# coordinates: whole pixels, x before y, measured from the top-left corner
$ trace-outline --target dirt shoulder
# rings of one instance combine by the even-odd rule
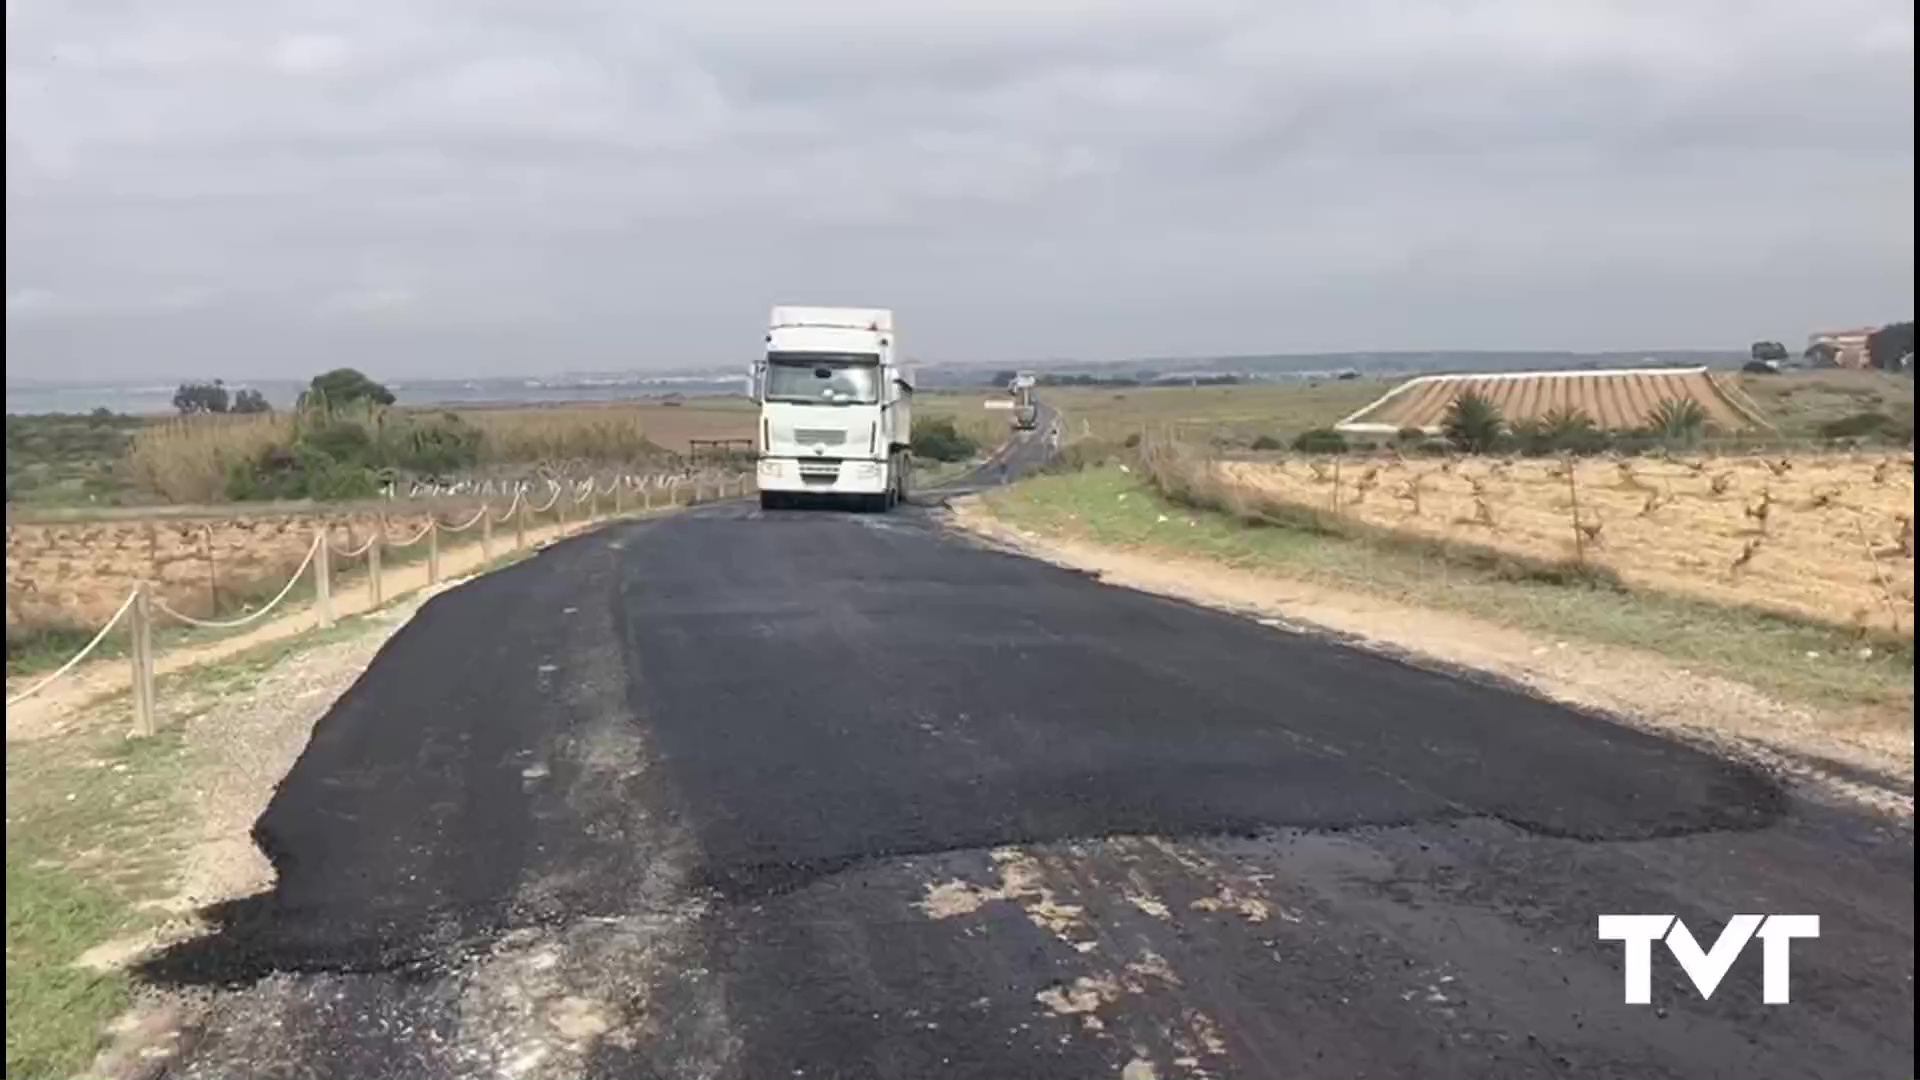
[[[1473,615],[1445,611],[1223,562],[1159,545],[1117,546],[1058,531],[1018,527],[997,516],[989,503],[973,497],[954,501],[950,514],[953,525],[1004,549],[1096,575],[1105,582],[1243,614],[1283,629],[1333,633],[1368,649],[1505,680],[1548,698],[1681,736],[1757,762],[1813,789],[1911,816],[1914,740],[1911,711],[1872,706],[1828,708],[1784,701],[1735,679],[1693,671],[1649,650],[1545,636]]]

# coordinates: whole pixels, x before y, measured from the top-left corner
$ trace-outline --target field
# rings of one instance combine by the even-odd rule
[[[1455,462],[1358,458],[1288,462],[1221,462],[1213,465],[1230,488],[1420,536],[1465,542],[1548,563],[1583,563],[1611,571],[1629,585],[1787,613],[1849,627],[1911,634],[1914,580],[1912,458],[1898,455],[1801,454],[1793,456],[1555,461],[1466,459]]]
[[[8,509],[23,508],[209,503],[223,501],[227,467],[289,437],[293,418],[285,414],[178,418],[99,414],[80,416],[8,416]],[[588,464],[627,465],[691,453],[696,440],[752,438],[755,411],[745,399],[699,398],[533,406],[468,407],[459,410],[403,409],[404,415],[437,416],[450,412],[483,433],[481,468],[491,475]]]
[[[90,415],[10,416],[6,417],[6,487],[8,504],[43,505],[80,504],[114,500],[125,485],[117,472],[133,434],[149,425],[145,418],[104,413]]]
[[[1776,375],[1740,375],[1738,385],[1783,433],[1802,436],[1818,435],[1826,425],[1867,414],[1882,414],[1911,434],[1915,412],[1915,379],[1876,371],[1824,370]]]
[[[1148,388],[1051,387],[1038,390],[1039,400],[1060,413],[1064,435],[1070,440],[1087,439],[1116,443],[1133,434],[1164,433],[1226,445],[1245,445],[1261,435],[1280,436],[1330,424],[1383,394],[1393,383],[1362,380],[1331,380],[1310,383]],[[918,395],[915,402],[916,417],[952,417],[960,429],[985,445],[996,445],[1008,436],[1010,414],[985,408],[984,402],[1005,395],[991,386],[971,392],[946,391]]]
[[[1338,425],[1342,431],[1393,433],[1406,428],[1439,433],[1455,400],[1473,393],[1493,403],[1509,423],[1541,420],[1555,413],[1583,413],[1601,430],[1624,431],[1648,428],[1662,402],[1685,401],[1697,404],[1711,428],[1730,433],[1766,427],[1766,423],[1731,378],[1699,368],[1616,372],[1565,372],[1476,376],[1458,375],[1427,376],[1409,381]]]
[[[383,525],[387,541],[403,541],[417,534],[427,523],[429,512],[419,508],[385,513],[363,510],[341,514],[299,513],[202,519],[9,524],[5,572],[7,626],[93,628],[107,621],[138,581],[152,582],[156,594],[177,610],[199,618],[239,610],[249,601],[270,598],[301,562],[320,527],[329,527],[337,548],[355,549]]]
[[[331,514],[319,506],[281,513],[159,508],[102,512],[87,508],[62,521],[55,505],[116,484],[116,498],[151,499],[162,489],[217,498],[222,462],[282,433],[286,417],[218,418],[188,423],[96,417],[9,418],[9,476],[38,495],[10,499],[6,572],[7,626],[86,628],[109,616],[136,579],[153,580],[169,604],[192,614],[239,612],[296,566],[322,517],[363,539],[377,520],[371,507]],[[1636,463],[1631,478],[1612,462],[1586,461],[1577,471],[1585,525],[1601,530],[1583,556],[1632,580],[1740,603],[1755,599],[1829,620],[1891,624],[1888,598],[1911,609],[1912,560],[1868,558],[1859,533],[1879,552],[1900,545],[1900,516],[1912,514],[1912,468],[1894,467],[1876,484],[1881,454],[1855,458],[1802,458],[1777,478],[1758,459],[1733,459],[1698,470],[1649,460]],[[1041,399],[1060,412],[1068,440],[1115,447],[1132,435],[1164,436],[1230,454],[1264,436],[1279,440],[1337,422],[1395,385],[1377,380],[1328,380],[1310,383],[1180,388],[1047,388]],[[1342,510],[1370,523],[1479,542],[1543,558],[1565,558],[1573,545],[1571,515],[1541,462],[1516,461],[1495,478],[1491,463],[1464,464],[1452,472],[1427,461],[1353,466],[1343,479]],[[754,410],[745,399],[468,408],[458,415],[487,434],[487,474],[690,451],[695,440],[753,438]],[[1873,373],[1823,372],[1803,375],[1741,376],[1741,385],[1768,409],[1784,437],[1804,439],[1824,425],[1871,409],[1912,421],[1912,380]],[[983,406],[1001,392],[984,386],[975,391],[923,393],[915,404],[920,420],[945,418],[986,447],[1006,439],[1009,415]],[[1333,487],[1303,464],[1235,464],[1235,480],[1280,498],[1329,508]],[[423,509],[389,509],[389,539],[404,539],[425,522]],[[1423,492],[1420,515],[1394,495],[1418,477]],[[1475,481],[1488,487],[1483,501],[1497,525],[1476,524]],[[1769,497],[1766,531],[1747,513]],[[1359,477],[1370,466],[1381,469],[1363,495]],[[1754,540],[1760,546],[1737,570],[1732,566]],[[1721,473],[1730,473],[1724,492],[1710,490]]]

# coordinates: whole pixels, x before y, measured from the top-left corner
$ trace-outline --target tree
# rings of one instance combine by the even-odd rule
[[[301,399],[303,405],[316,403],[328,408],[335,408],[362,401],[367,401],[377,405],[392,405],[396,399],[388,388],[354,368],[338,368],[314,377]]]
[[[211,382],[192,382],[180,384],[173,396],[172,402],[177,411],[183,415],[228,412],[230,403],[228,391],[221,380],[216,379]]]
[[[261,392],[253,389],[241,389],[235,394],[231,404],[230,411],[237,414],[258,414],[273,412],[272,407]]]
[[[1774,341],[1757,341],[1750,346],[1750,358],[1754,361],[1764,363],[1781,363],[1787,361],[1790,355],[1784,344]]]
[[[1493,449],[1498,443],[1506,427],[1504,417],[1496,403],[1481,393],[1470,390],[1460,395],[1449,405],[1443,425],[1444,436],[1457,448],[1468,453],[1484,453]]]

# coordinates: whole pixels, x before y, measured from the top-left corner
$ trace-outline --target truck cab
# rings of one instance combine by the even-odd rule
[[[753,370],[753,395],[760,405],[757,478],[763,508],[777,508],[811,498],[854,504],[864,509],[885,510],[905,499],[910,491],[912,373],[899,362],[892,312],[886,309],[779,306],[772,310],[765,339],[766,354]]]

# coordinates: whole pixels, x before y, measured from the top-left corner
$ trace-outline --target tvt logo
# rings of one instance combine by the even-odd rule
[[[1628,1004],[1650,1004],[1651,995],[1652,942],[1663,940],[1704,1000],[1709,998],[1754,936],[1763,940],[1762,997],[1766,1004],[1787,1004],[1790,1000],[1790,941],[1796,938],[1819,938],[1819,915],[1733,915],[1709,950],[1703,950],[1688,927],[1672,914],[1614,914],[1598,916],[1598,938],[1625,942],[1624,1001]]]

